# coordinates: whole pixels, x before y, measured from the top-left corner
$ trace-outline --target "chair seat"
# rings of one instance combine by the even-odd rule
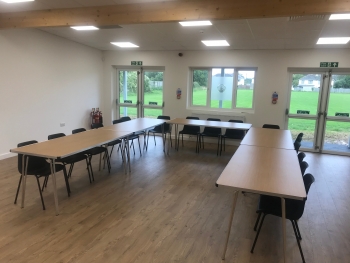
[[[81,153],[77,153],[79,154],[74,154],[74,155],[59,159],[57,159],[57,160],[62,162],[66,164],[70,164],[81,161],[86,159],[86,158],[85,154]]]
[[[45,177],[51,175],[51,167],[49,163],[46,164],[48,165],[40,169],[35,170],[27,171],[27,175],[34,175],[40,178],[41,177]],[[61,164],[55,164],[55,171],[58,172],[63,170],[63,165]]]
[[[183,130],[179,132],[179,134],[183,134],[196,135],[198,134],[198,131],[183,131]]]
[[[100,154],[105,152],[106,150],[106,148],[101,146],[97,146],[99,147],[95,147],[91,149],[84,151],[85,154],[94,155]]]
[[[213,137],[217,137],[221,136],[221,134],[213,133],[203,133],[205,132],[199,134],[202,136]]]
[[[118,139],[114,141],[108,143],[107,146],[113,146],[122,142],[120,139]]]

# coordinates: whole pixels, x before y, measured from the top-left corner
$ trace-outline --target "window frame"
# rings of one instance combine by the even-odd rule
[[[227,66],[223,67],[215,66],[210,67],[190,67],[190,73],[188,95],[189,100],[188,101],[188,107],[190,108],[197,109],[221,111],[232,111],[236,110],[243,111],[241,110],[248,111],[253,111],[255,107],[255,95],[256,79],[258,68],[254,67],[233,67]],[[234,81],[233,85],[232,98],[231,108],[217,108],[211,107],[211,99],[212,71],[214,68],[229,69],[233,69],[234,71],[233,81]],[[254,86],[252,98],[252,107],[250,108],[236,107],[237,103],[238,81],[238,71],[255,71],[254,78]],[[208,70],[208,83],[206,104],[205,106],[201,105],[193,105],[193,79],[195,70]]]

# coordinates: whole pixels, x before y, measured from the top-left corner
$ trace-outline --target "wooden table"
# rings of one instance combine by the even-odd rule
[[[295,150],[291,150],[278,148],[250,146],[241,144],[218,179],[216,184],[224,186],[232,187],[234,191],[233,205],[229,222],[229,228],[222,258],[225,258],[234,212],[238,196],[239,191],[244,191],[280,197],[282,206],[282,218],[283,244],[284,260],[286,263],[286,230],[285,207],[285,198],[297,199],[301,200],[306,197],[306,193],[301,173],[299,164]],[[251,132],[249,131],[247,135]]]
[[[149,129],[155,126],[162,125],[164,124],[166,120],[162,119],[143,118],[139,118],[131,120],[108,126],[99,129],[121,131],[138,132]],[[163,134],[163,150],[165,153],[165,140],[164,131]],[[164,126],[161,127],[164,128]],[[129,168],[130,170],[130,165]]]
[[[178,133],[178,125],[179,125],[202,126],[220,128],[232,129],[245,130],[249,130],[253,124],[245,123],[226,122],[218,121],[197,120],[181,118],[177,118],[166,122],[169,124],[174,124],[175,126],[175,149],[178,149],[177,139]]]
[[[24,208],[26,177],[27,172],[24,164],[26,156],[37,156],[46,158],[50,160],[53,186],[54,190],[54,196],[56,212],[56,216],[59,214],[58,199],[57,195],[55,169],[55,160],[58,158],[62,158],[105,144],[120,138],[128,136],[132,132],[126,131],[118,131],[97,129],[99,130],[92,130],[62,137],[52,140],[9,150],[14,153],[23,154],[22,163],[23,170],[22,171],[22,200],[21,207]]]
[[[247,145],[264,147],[277,148],[287,149],[294,150],[294,146],[293,142],[291,138],[291,132],[288,130],[273,129],[261,128],[251,128],[245,136],[240,145]]]

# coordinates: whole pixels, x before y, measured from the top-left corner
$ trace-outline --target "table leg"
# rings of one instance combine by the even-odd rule
[[[128,162],[129,172],[131,172],[130,157],[130,153],[129,142],[128,135],[126,138],[127,157]]]
[[[235,191],[233,197],[233,203],[231,212],[231,216],[230,217],[227,236],[225,246],[222,257],[223,261],[225,258],[225,256],[229,239],[231,229],[232,225],[233,218],[236,205],[238,197],[238,195],[239,191]]]
[[[29,158],[28,160],[27,156],[23,155],[22,158],[22,190],[22,197],[21,208],[24,208],[25,195],[26,183],[27,173]]]
[[[175,150],[179,151],[178,150],[179,147],[178,142],[178,124],[175,124]]]
[[[285,199],[283,198],[281,198],[282,215],[282,224],[283,240],[283,253],[284,261],[282,262],[286,263],[287,262],[286,255],[286,216],[285,203]]]
[[[56,211],[56,215],[59,215],[58,199],[57,194],[56,179],[55,160],[55,159],[52,159],[50,160],[51,172],[53,186],[54,198]]]
[[[127,174],[127,166],[126,162],[125,149],[126,145],[125,141],[125,137],[124,139],[121,139],[120,147],[122,158],[124,170],[124,173]]]
[[[168,141],[167,151],[167,155],[169,155],[169,151],[171,142],[172,130],[170,127],[170,132],[169,137],[170,137]]]
[[[163,146],[163,151],[165,154],[165,136],[164,129],[165,123],[163,123],[162,126],[162,132]]]

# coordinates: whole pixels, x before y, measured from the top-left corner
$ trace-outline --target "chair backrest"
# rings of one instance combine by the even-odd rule
[[[279,125],[269,124],[265,124],[261,127],[263,128],[274,129],[280,129]]]
[[[299,164],[301,164],[301,163],[304,159],[306,156],[304,152],[299,152],[298,155]]]
[[[121,122],[129,121],[132,119],[128,116],[125,116],[120,118]]]
[[[48,136],[48,140],[50,140],[66,136],[64,133],[58,133],[56,134],[52,134]]]
[[[164,131],[165,133],[170,132],[170,124],[165,123],[164,126]],[[155,131],[157,132],[155,133],[162,133],[162,125],[159,125],[155,127],[154,130]],[[165,116],[161,115],[156,118],[159,119],[169,120],[171,119],[170,116]]]
[[[86,131],[86,129],[84,128],[80,128],[72,130],[72,134],[74,134]]]
[[[204,127],[203,133],[208,134],[216,135],[220,135],[221,133],[221,128],[209,127]],[[216,118],[208,118],[207,121],[221,121],[220,119]]]
[[[286,218],[294,220],[296,220],[300,219],[303,214],[305,206],[305,203],[307,199],[306,197],[304,200],[286,199]],[[303,180],[306,192],[307,196],[308,195],[310,187],[315,180],[312,174],[308,173],[303,176]]]
[[[115,120],[114,121],[113,119],[112,124],[117,124],[123,122],[119,119]]]
[[[186,134],[186,133],[195,134],[196,134],[200,132],[200,126],[186,125],[184,125],[182,132]],[[195,117],[189,116],[187,117],[186,118],[186,119],[197,120],[199,120],[199,117]]]
[[[299,133],[295,141],[296,142],[301,142],[302,140],[302,138],[304,134],[303,133]]]
[[[41,157],[32,156],[28,156],[27,159],[28,161],[29,159],[28,165],[27,174],[33,174],[33,171],[37,170],[43,167],[46,167],[48,163],[46,162],[45,158]],[[22,173],[22,162],[23,154],[18,154],[18,171],[21,175]],[[21,147],[37,143],[39,142],[35,140],[33,140],[24,142],[18,144],[17,147]]]
[[[297,141],[295,142],[294,143],[294,148],[296,151],[298,153],[301,146],[301,143]]]
[[[300,167],[302,175],[304,176],[306,170],[309,166],[307,162],[306,161],[302,161],[300,164]]]
[[[91,124],[91,126],[92,129],[97,129],[103,127],[103,124],[101,123],[95,123]]]
[[[225,136],[226,136],[232,139],[243,139],[244,135],[245,135],[245,131],[244,130],[232,129],[226,129]],[[242,123],[244,122],[241,120],[229,120],[229,122]]]

